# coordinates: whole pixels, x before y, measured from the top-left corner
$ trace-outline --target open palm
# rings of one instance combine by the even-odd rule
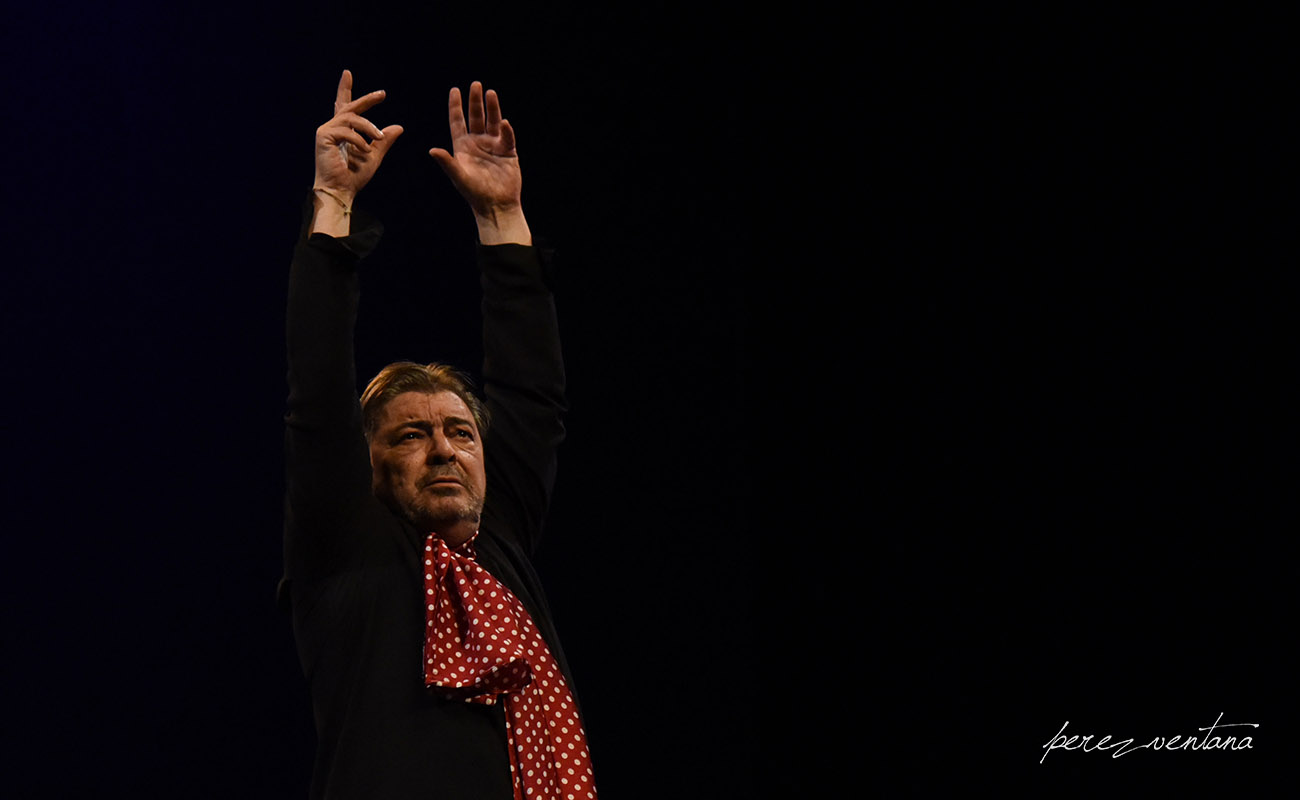
[[[476,213],[515,208],[520,205],[522,178],[515,146],[515,134],[509,122],[502,118],[499,100],[494,90],[484,93],[481,82],[474,81],[469,89],[468,121],[462,109],[462,99],[458,87],[449,90],[448,113],[453,152],[436,147],[429,151]]]

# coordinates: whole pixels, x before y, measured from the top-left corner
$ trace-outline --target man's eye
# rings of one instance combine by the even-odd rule
[[[465,430],[460,430],[455,433],[458,437],[465,439],[472,439],[473,435],[471,431]]]
[[[411,432],[404,433],[401,437],[402,440],[411,440],[421,438],[422,434],[413,431]]]

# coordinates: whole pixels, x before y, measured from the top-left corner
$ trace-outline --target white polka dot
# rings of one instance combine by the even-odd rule
[[[461,589],[446,596],[436,616],[443,628],[432,628],[437,635],[427,637],[426,652],[445,652],[436,642],[454,637],[455,647],[449,645],[451,655],[442,663],[428,667],[430,684],[448,685],[459,677],[455,688],[470,687],[464,701],[488,705],[503,702],[513,723],[506,728],[516,754],[510,767],[531,799],[540,792],[548,797],[565,797],[556,792],[557,778],[567,787],[571,780],[556,773],[562,764],[568,776],[578,774],[584,789],[591,789],[591,770],[580,724],[570,710],[570,692],[539,632],[515,596],[473,560],[473,548],[469,543],[452,553],[443,542],[430,537],[427,544],[436,546],[438,570],[451,569]],[[500,602],[493,603],[499,614],[476,608],[474,599],[486,595]],[[539,730],[553,729],[561,739],[552,741],[549,735],[537,736]],[[515,762],[537,768],[528,770],[516,769]],[[426,581],[435,580],[436,571],[426,572]],[[592,790],[585,795],[594,798]]]

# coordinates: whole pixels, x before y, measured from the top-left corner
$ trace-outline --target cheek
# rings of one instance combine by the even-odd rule
[[[391,456],[380,463],[378,470],[386,483],[395,488],[406,487],[413,484],[418,473],[409,460]]]
[[[424,473],[423,465],[418,461],[405,461],[396,466],[396,474],[401,483],[405,485],[415,485]]]

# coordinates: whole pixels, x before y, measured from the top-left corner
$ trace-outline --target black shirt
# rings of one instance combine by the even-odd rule
[[[340,240],[316,233],[298,242],[291,270],[287,319],[290,391],[286,424],[287,483],[283,601],[290,604],[300,661],[310,685],[318,742],[311,798],[436,798],[478,800],[512,797],[505,722],[501,704],[483,705],[445,700],[424,688],[422,659],[424,629],[423,536],[373,496],[368,448],[363,433],[353,353],[359,262],[375,245],[383,229],[373,223]],[[573,682],[530,556],[537,547],[554,480],[557,447],[564,438],[564,374],[554,308],[540,249],[518,245],[478,246],[483,292],[484,346],[483,385],[492,420],[483,442],[488,489],[476,548],[479,562],[518,596],[542,633],[572,687]]]

